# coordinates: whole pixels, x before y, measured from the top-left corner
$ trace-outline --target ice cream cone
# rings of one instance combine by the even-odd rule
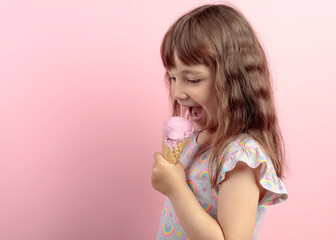
[[[162,154],[168,162],[175,165],[179,160],[181,154],[184,148],[188,141],[188,139],[186,139],[183,141],[176,144],[177,146],[175,147],[171,146],[167,146],[166,147],[165,142],[163,137],[162,144]]]
[[[169,163],[176,164],[179,160],[181,154],[188,140],[192,133],[192,123],[188,119],[180,117],[175,116],[170,118],[163,123],[162,128],[163,137],[162,142],[162,154],[166,159]]]

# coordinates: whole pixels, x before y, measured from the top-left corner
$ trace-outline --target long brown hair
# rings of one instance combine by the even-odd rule
[[[216,121],[215,134],[211,146],[211,153],[209,165],[212,186],[214,187],[219,177],[221,156],[226,146],[240,134],[247,134],[257,140],[269,155],[271,159],[278,177],[282,178],[284,174],[284,147],[275,109],[269,71],[266,57],[263,49],[254,31],[243,15],[233,7],[226,5],[204,5],[189,12],[178,19],[169,29],[163,39],[161,47],[161,56],[165,69],[175,68],[174,55],[175,51],[180,61],[187,65],[203,64],[211,68],[215,73],[214,94],[217,106],[217,112],[215,118],[208,121],[208,127]],[[186,112],[170,94],[171,103],[174,116],[187,116]],[[170,89],[170,80],[166,77],[166,85]],[[199,153],[200,154],[208,150],[208,148],[202,148]],[[211,171],[215,165],[215,172]]]

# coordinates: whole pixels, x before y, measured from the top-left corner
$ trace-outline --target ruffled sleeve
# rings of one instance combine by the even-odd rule
[[[231,143],[225,151],[222,156],[221,169],[217,183],[220,184],[225,178],[226,173],[234,169],[238,162],[243,162],[252,168],[258,168],[261,164],[260,171],[259,182],[262,187],[266,190],[266,193],[261,201],[258,205],[273,205],[284,201],[288,198],[288,194],[284,185],[280,179],[278,178],[273,166],[271,159],[268,155],[259,144],[255,140],[248,136],[244,136],[239,138],[235,141]]]

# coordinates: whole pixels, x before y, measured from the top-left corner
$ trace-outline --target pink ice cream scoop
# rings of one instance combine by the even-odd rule
[[[182,117],[172,117],[166,120],[162,126],[163,139],[162,146],[162,152],[166,159],[170,162],[176,164],[186,144],[188,139],[191,135],[193,131],[193,126],[191,122],[187,119]]]
[[[181,142],[186,139],[189,138],[193,131],[193,127],[191,122],[187,119],[182,117],[172,117],[167,120],[166,120],[162,126],[162,132],[165,142],[166,146],[175,146],[177,142]]]

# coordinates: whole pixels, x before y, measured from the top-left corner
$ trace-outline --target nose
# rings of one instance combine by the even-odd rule
[[[171,94],[174,100],[183,100],[187,98],[187,95],[183,82],[180,81],[176,79],[175,81],[172,81],[171,86]]]

